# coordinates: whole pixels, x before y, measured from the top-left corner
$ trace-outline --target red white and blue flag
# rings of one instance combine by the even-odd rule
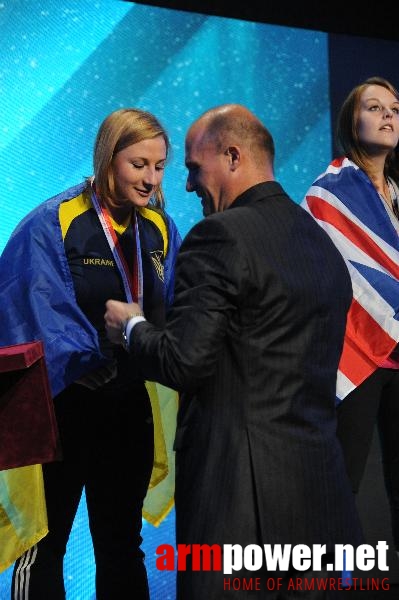
[[[301,206],[311,214],[332,239],[345,260],[352,280],[353,298],[348,314],[344,345],[337,377],[337,402],[341,400],[367,378],[378,367],[383,365],[399,341],[399,223],[394,214],[390,215],[382,200],[368,176],[351,161],[344,157],[332,161],[325,172],[319,176],[308,191]]]

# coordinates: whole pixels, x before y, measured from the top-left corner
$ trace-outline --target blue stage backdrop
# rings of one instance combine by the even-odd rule
[[[39,203],[92,173],[92,148],[98,126],[107,114],[121,107],[136,106],[154,112],[166,127],[171,137],[173,152],[164,177],[167,207],[183,236],[202,216],[197,196],[185,193],[184,134],[188,125],[205,110],[220,103],[235,102],[246,104],[266,123],[276,141],[276,177],[296,201],[300,202],[309,185],[330,159],[331,145],[327,37],[324,33],[158,8],[115,0],[3,0],[0,4],[0,25],[2,48],[0,59],[0,201],[1,205],[0,252],[18,221]],[[68,600],[90,600],[94,598],[94,563],[83,497],[65,558],[65,580]],[[155,550],[162,543],[174,544],[174,511],[158,529],[143,523],[144,547],[153,600],[174,600],[174,573],[157,572],[155,565]],[[11,574],[9,568],[0,578],[0,600],[8,600]]]

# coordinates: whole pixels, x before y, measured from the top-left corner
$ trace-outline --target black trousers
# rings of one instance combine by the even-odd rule
[[[63,455],[62,461],[43,465],[43,471],[48,517],[49,533],[17,561],[14,567],[12,586],[12,600],[64,600],[63,561],[69,536],[82,493],[85,488],[89,522],[96,564],[96,600],[149,600],[149,592],[143,553],[141,549],[142,506],[149,482],[153,461],[153,430],[151,406],[144,384],[126,386],[114,381],[93,392],[80,385],[72,385],[54,399]]]
[[[399,370],[379,368],[359,386],[344,399],[338,407],[337,412],[338,423],[337,433],[342,445],[347,469],[354,493],[358,492],[364,473],[367,460],[371,445],[374,427],[377,422],[383,465],[384,480],[391,512],[392,530],[396,550],[399,551]]]

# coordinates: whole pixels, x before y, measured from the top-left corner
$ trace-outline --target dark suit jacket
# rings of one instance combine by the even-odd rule
[[[177,542],[185,544],[318,544],[355,543],[359,541],[358,522],[339,444],[335,435],[335,391],[337,367],[342,347],[346,318],[352,295],[351,283],[344,261],[327,235],[302,208],[293,202],[276,181],[253,186],[236,200],[229,209],[206,218],[195,226],[184,240],[177,260],[175,298],[165,330],[156,329],[149,323],[139,323],[132,333],[131,344],[146,378],[156,380],[182,391],[175,445],[176,453],[176,512]],[[200,583],[191,586],[186,577],[178,596],[183,600],[222,598],[222,583],[207,586],[204,573]]]

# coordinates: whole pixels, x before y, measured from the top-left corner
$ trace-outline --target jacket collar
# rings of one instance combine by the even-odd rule
[[[274,181],[267,181],[255,185],[249,188],[244,192],[237,197],[229,207],[229,208],[233,208],[243,206],[265,199],[266,197],[280,195],[286,195],[283,188],[278,182]]]

